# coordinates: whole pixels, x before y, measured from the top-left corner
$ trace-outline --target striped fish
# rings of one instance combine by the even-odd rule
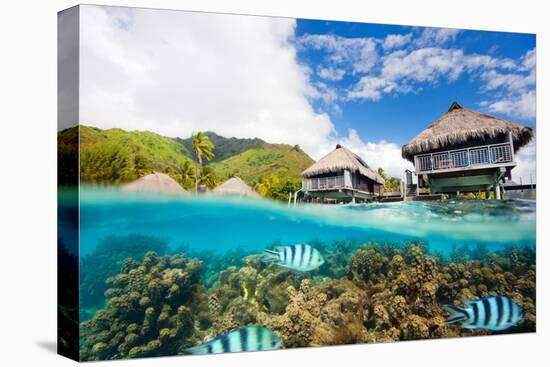
[[[491,296],[473,300],[465,300],[466,307],[462,308],[451,305],[446,305],[442,306],[451,314],[446,320],[446,324],[458,322],[463,322],[462,327],[470,329],[487,329],[495,331],[499,331],[504,330],[516,325],[523,317],[523,313],[520,307],[507,296]]]
[[[254,326],[247,326],[232,330],[203,344],[186,349],[183,353],[198,355],[224,353],[245,352],[269,350],[279,349],[281,345],[281,339],[272,331],[264,327]]]
[[[298,271],[311,271],[321,266],[325,261],[323,257],[319,251],[311,246],[306,244],[304,245],[298,244],[296,245],[276,247],[275,250],[264,250],[266,260],[275,260],[279,266],[284,267]]]

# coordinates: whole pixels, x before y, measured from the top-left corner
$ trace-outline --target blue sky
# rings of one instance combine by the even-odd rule
[[[320,158],[341,144],[355,152],[374,168],[383,168],[392,175],[399,176],[412,165],[401,158],[401,147],[445,112],[454,100],[467,107],[531,126],[535,125],[535,67],[536,55],[534,35],[309,20],[86,5],[80,10],[80,123],[107,129],[146,130],[172,137],[187,137],[198,130],[215,132],[226,137],[251,138],[258,137],[270,143],[297,144],[314,159]],[[519,163],[514,173],[526,179],[536,171],[534,142],[517,155]]]
[[[508,90],[505,82],[497,88],[488,89],[483,74],[496,69],[499,77],[518,76],[524,79],[528,78],[530,70],[519,70],[527,55],[535,49],[536,40],[535,35],[512,33],[444,29],[429,29],[416,27],[309,20],[298,20],[296,30],[298,57],[299,62],[311,69],[311,82],[334,91],[339,96],[328,99],[315,98],[313,104],[316,110],[328,113],[338,132],[344,135],[349,128],[355,129],[362,138],[375,141],[384,140],[404,144],[425,128],[447,110],[452,101],[456,100],[465,107],[489,113],[499,117],[535,127],[534,105],[528,107],[527,111],[519,112],[513,108],[499,108],[495,103],[520,97],[521,93],[535,92],[535,84],[530,82],[521,90]],[[449,78],[453,68],[438,73],[434,71],[424,80],[406,82],[413,90],[403,92],[393,91],[376,98],[350,98],[346,96],[363,76],[382,74],[384,58],[396,52],[409,53],[423,49],[452,50],[462,51],[463,56],[456,57],[458,63],[474,55],[488,58],[470,71],[461,71],[458,76]],[[341,44],[348,40],[365,40],[373,40],[375,44],[372,52],[378,60],[373,61],[373,65],[362,71],[353,70],[353,62],[360,62],[361,58],[353,60],[353,56],[340,60],[338,54],[347,52],[331,46],[332,42]],[[390,35],[400,35],[403,43],[390,48],[383,48],[383,41]],[[419,42],[429,32],[441,32],[445,35]],[[338,70],[328,77],[321,70]],[[432,55],[446,63],[446,55]],[[324,37],[320,40],[306,40],[315,35]],[[496,66],[487,67],[484,63],[490,65],[492,60],[496,60]],[[509,62],[510,66],[504,68],[498,66]],[[421,68],[430,68],[424,64]]]

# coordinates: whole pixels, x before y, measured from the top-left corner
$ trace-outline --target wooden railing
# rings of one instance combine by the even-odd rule
[[[337,189],[346,187],[345,184],[345,180],[343,175],[339,176],[333,176],[318,178],[307,178],[302,181],[302,189],[305,191],[317,191]]]
[[[459,149],[427,154],[423,154],[415,156],[415,166],[417,174],[437,171],[454,170],[487,165],[493,165],[510,162],[513,162],[514,158],[511,144],[507,143],[498,144]]]

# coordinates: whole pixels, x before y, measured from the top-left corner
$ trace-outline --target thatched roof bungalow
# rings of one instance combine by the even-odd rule
[[[184,195],[188,192],[182,188],[176,181],[166,174],[157,172],[154,172],[122,186],[122,191],[134,192],[157,193],[176,195]]]
[[[414,163],[420,186],[429,187],[431,193],[447,193],[470,192],[495,190],[495,197],[500,197],[500,185],[505,177],[511,178],[511,171],[516,164],[514,156],[519,149],[529,143],[533,137],[533,129],[516,123],[500,119],[494,116],[464,108],[454,101],[446,112],[427,128],[402,147],[402,157]]]
[[[402,147],[402,157],[412,162],[414,162],[414,155],[442,150],[448,150],[464,146],[475,146],[508,139],[510,133],[512,135],[514,152],[527,144],[533,137],[533,131],[531,127],[523,126],[515,122],[506,121],[490,115],[464,108],[456,102],[453,102],[448,111],[409,142]]]
[[[241,178],[237,177],[232,177],[211,191],[215,194],[221,195],[258,198],[261,196],[244,182]]]
[[[309,197],[314,201],[328,202],[326,201],[345,202],[367,201],[380,194],[381,187],[384,183],[384,179],[357,155],[348,149],[338,144],[335,149],[308,168],[302,172],[303,179],[302,184],[302,189],[308,198]]]

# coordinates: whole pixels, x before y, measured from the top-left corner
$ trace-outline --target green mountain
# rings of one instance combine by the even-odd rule
[[[97,128],[80,125],[80,177],[82,182],[98,184],[117,184],[127,182],[138,178],[150,172],[155,171],[168,173],[180,183],[183,183],[177,172],[179,167],[187,162],[191,165],[190,154],[186,148],[172,139],[151,132],[127,131],[120,129],[101,130]],[[58,137],[59,150],[63,152],[78,150],[78,128],[76,127],[59,132]]]
[[[219,162],[231,157],[242,153],[250,149],[262,148],[270,145],[259,138],[248,139],[244,138],[242,139],[233,137],[229,138],[226,138],[209,131],[204,134],[214,143],[214,159],[210,162]],[[186,139],[176,138],[176,141],[180,143],[190,152],[192,151],[192,136]]]
[[[315,162],[297,146],[293,147],[289,145],[279,144],[266,144],[259,148],[249,149],[241,153],[228,158],[220,162],[210,163],[217,175],[226,177],[236,175],[240,177],[250,185],[254,185],[259,182],[261,177],[270,176],[275,176],[288,179],[301,181],[301,172]]]
[[[191,144],[191,139],[171,138],[145,131],[127,131],[120,129],[101,130],[97,128],[80,125],[80,154],[81,182],[97,184],[118,184],[134,180],[153,171],[157,171],[167,173],[185,188],[190,189],[194,186],[194,160]],[[213,186],[232,176],[239,176],[251,186],[259,186],[262,194],[283,199],[288,192],[298,190],[301,178],[300,173],[313,163],[312,159],[297,146],[278,144],[270,144],[258,138],[250,139],[226,138],[210,132],[205,133],[214,144],[215,158],[210,162],[205,162],[204,176],[208,175],[207,185]],[[74,167],[74,161],[78,154],[78,128],[74,127],[58,133],[60,177],[60,183],[64,183],[63,174],[65,167]]]

